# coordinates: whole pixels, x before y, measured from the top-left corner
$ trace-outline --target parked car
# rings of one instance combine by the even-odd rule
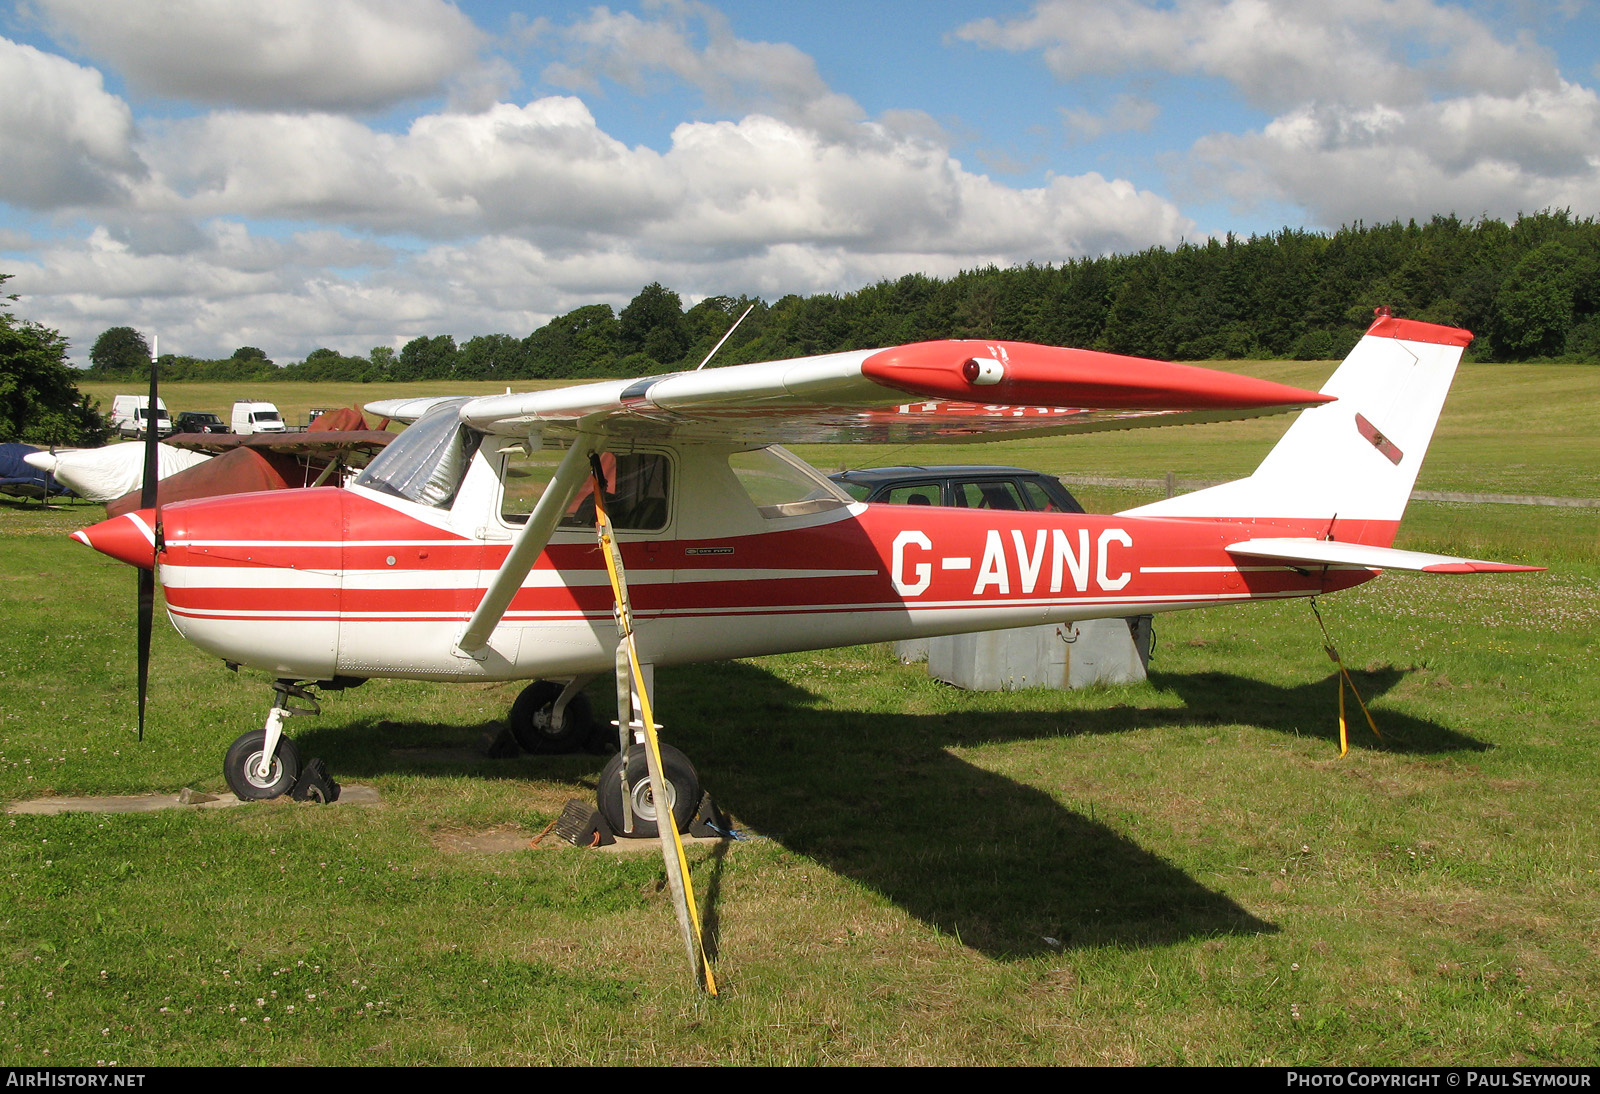
[[[228,426],[216,413],[187,411],[179,413],[176,422],[176,433],[228,433]]]
[[[241,400],[233,404],[231,430],[235,434],[248,435],[260,432],[286,432],[286,427],[276,406],[269,402]]]
[[[1084,509],[1055,476],[1016,467],[971,465],[942,466],[897,466],[837,472],[829,477],[858,501],[916,504],[1017,511],[1083,513]]]
[[[149,400],[147,395],[122,394],[114,396],[111,417],[112,426],[119,435],[125,437],[138,437],[144,435],[148,427],[147,423]],[[158,436],[165,437],[173,432],[173,424],[163,400],[158,398],[155,419]]]

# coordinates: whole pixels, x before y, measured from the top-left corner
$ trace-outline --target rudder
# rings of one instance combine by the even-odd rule
[[[1338,401],[1305,410],[1250,477],[1125,511],[1130,516],[1282,519],[1322,523],[1318,534],[1342,541],[1389,546],[1403,514],[1461,356],[1473,335],[1467,330],[1381,315],[1321,390]]]

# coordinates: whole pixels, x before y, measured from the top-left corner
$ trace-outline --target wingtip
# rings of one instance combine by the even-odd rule
[[[1502,573],[1520,573],[1543,572],[1548,568],[1540,566],[1531,566],[1470,560],[1423,566],[1421,572],[1439,574]]]

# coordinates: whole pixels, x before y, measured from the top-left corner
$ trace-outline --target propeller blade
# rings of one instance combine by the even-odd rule
[[[138,589],[137,650],[138,661],[137,680],[138,712],[138,738],[142,741],[144,729],[155,592],[155,576],[153,570],[140,569],[137,576]]]
[[[138,575],[137,644],[138,739],[142,741],[145,723],[151,638],[152,634],[155,590],[154,568],[147,570],[141,569]],[[158,366],[156,356],[152,351],[149,391],[145,417],[146,429],[143,474],[140,498],[140,510],[150,510],[157,506],[159,469]],[[159,552],[160,529],[159,511],[155,516],[156,548]]]

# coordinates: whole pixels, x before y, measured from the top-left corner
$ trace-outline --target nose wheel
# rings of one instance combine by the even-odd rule
[[[224,774],[229,787],[238,798],[245,800],[264,800],[281,796],[292,789],[300,774],[300,761],[297,748],[289,737],[280,736],[274,753],[262,772],[267,733],[264,729],[247,732],[237,738],[227,752],[224,762]]]
[[[319,714],[320,707],[311,691],[291,680],[280,679],[273,683],[274,701],[262,729],[247,732],[233,742],[224,758],[224,776],[231,791],[241,800],[268,800],[294,791],[297,798],[303,796],[295,787],[303,771],[297,747],[282,731],[283,721],[290,716]],[[321,686],[352,686],[337,679],[323,682]],[[311,767],[320,771],[322,761],[312,760]],[[333,783],[324,788],[337,796]],[[308,775],[308,781],[326,782],[326,778],[312,779]],[[291,705],[291,699],[299,700],[301,705]],[[334,800],[325,794],[320,800]]]

